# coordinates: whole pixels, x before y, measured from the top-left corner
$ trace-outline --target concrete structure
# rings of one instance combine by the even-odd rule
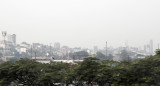
[[[14,44],[12,45],[16,45],[16,35],[14,34],[9,34],[8,37],[8,42],[10,42]]]
[[[32,57],[32,60],[36,60],[36,61],[41,63],[45,63],[58,62],[69,63],[73,63],[71,64],[82,62],[84,60],[55,60],[51,57]]]

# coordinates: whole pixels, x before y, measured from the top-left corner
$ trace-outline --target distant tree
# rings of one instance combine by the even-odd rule
[[[117,61],[104,60],[102,61],[95,57],[89,57],[84,59],[84,61],[78,64],[73,64],[58,62],[52,62],[49,64],[44,64],[37,62],[33,60],[25,59],[20,59],[19,61],[13,62],[10,61],[1,63],[0,66],[0,86],[6,86],[10,85],[11,82],[15,82],[17,84],[15,85],[22,84],[25,86],[53,86],[54,83],[65,83],[68,85],[67,86],[74,81],[79,83],[86,82],[89,84],[87,85],[92,85],[92,82],[96,82],[101,86],[112,86],[110,85],[119,86],[160,86],[160,60],[159,56],[155,55],[156,56],[149,56],[143,59],[138,60],[133,62],[127,61],[115,62]]]
[[[96,80],[99,85],[100,86],[104,86],[104,84],[109,83],[107,84],[111,85],[113,80],[112,81],[113,77],[112,79],[113,73],[112,68],[113,67],[109,66],[108,62],[106,63],[106,61],[107,61],[109,60],[105,60],[105,62],[102,63],[101,64],[99,68],[98,73],[95,80]]]
[[[108,57],[107,55],[107,59],[109,60],[113,60],[113,55],[111,54],[110,53]]]
[[[88,85],[93,83],[90,82],[94,82],[96,79],[96,77],[98,73],[98,71],[100,67],[99,59],[98,59],[95,57],[87,57],[89,58],[85,58],[83,62],[79,65],[80,66],[75,69],[75,70],[78,82],[79,81],[87,81]]]
[[[8,59],[8,61],[15,62],[21,59],[17,57],[13,57],[13,58]]]
[[[106,59],[106,57],[103,53],[99,52],[97,52],[96,55],[97,58],[102,59]]]
[[[160,49],[156,49],[155,53],[156,51],[156,55],[160,56]]]
[[[42,65],[41,67],[42,64],[34,61],[25,59],[22,59],[14,63],[9,61],[10,62],[6,62],[0,65],[0,84],[5,84],[5,85],[1,85],[3,86],[7,86],[6,85],[7,84],[11,84],[9,83],[17,81],[18,83],[22,83],[26,85],[32,85],[36,83],[34,83],[37,78],[37,77],[40,73],[42,68],[41,69]]]
[[[15,80],[15,79],[12,74],[14,71],[11,71],[10,69],[13,64],[12,62],[5,62],[1,64],[0,67],[0,85],[3,86],[8,86],[10,83],[11,82]]]
[[[133,64],[132,65],[130,73],[130,75],[133,76],[129,79],[133,79],[132,80],[136,85],[136,83],[140,85],[141,86],[160,86],[160,79],[159,81],[160,75],[159,76],[160,72],[160,58],[155,56],[151,56],[149,57],[148,57],[144,59],[142,59],[138,61]]]
[[[77,66],[78,65],[73,65],[69,67],[66,71],[64,75],[64,77],[65,75],[64,80],[66,84],[66,86],[68,86],[68,85],[73,83],[73,81],[76,81],[76,77],[77,77],[75,73],[76,73],[75,69]]]
[[[88,57],[89,56],[88,52],[84,51],[78,51],[80,52],[70,53],[69,56],[73,59],[83,59],[84,57]]]
[[[122,50],[120,56],[121,61],[125,61],[123,60],[127,61],[130,61],[130,58],[128,52],[126,50]]]

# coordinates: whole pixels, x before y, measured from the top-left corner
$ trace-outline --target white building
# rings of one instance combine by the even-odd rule
[[[16,35],[14,34],[9,34],[8,37],[8,42],[10,42],[14,45],[16,45]]]

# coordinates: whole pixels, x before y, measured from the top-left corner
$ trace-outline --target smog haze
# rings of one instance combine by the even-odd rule
[[[160,28],[160,1],[158,0],[99,0],[41,0],[0,0],[0,31],[6,31],[9,33],[15,33],[17,36],[17,42],[20,43],[24,41],[31,43],[36,42],[47,44],[55,42],[59,42],[65,45],[72,47],[80,46],[81,47],[92,48],[95,44],[101,48],[105,47],[105,43],[107,40],[110,46],[115,46],[115,47],[124,45],[124,43],[128,41],[129,46],[140,46],[146,43],[150,40],[154,40],[155,45],[160,42],[159,36]],[[2,36],[0,36],[0,39],[2,39]]]

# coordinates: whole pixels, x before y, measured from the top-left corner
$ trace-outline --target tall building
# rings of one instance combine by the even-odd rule
[[[9,34],[8,37],[8,42],[10,42],[14,45],[16,45],[16,35],[14,34]]]
[[[54,48],[56,49],[60,49],[60,43],[56,42],[55,44],[54,42]]]

